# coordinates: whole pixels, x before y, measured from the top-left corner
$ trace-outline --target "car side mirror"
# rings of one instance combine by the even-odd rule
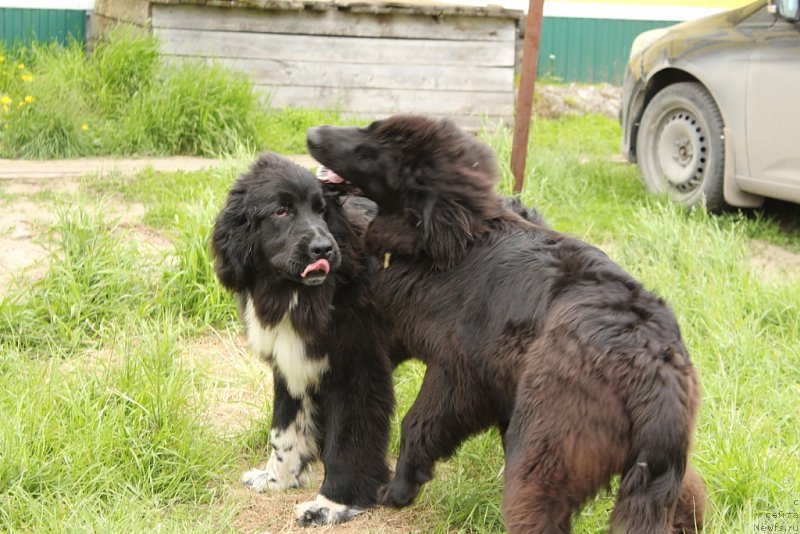
[[[800,0],[774,0],[774,4],[770,6],[775,13],[782,18],[788,21],[795,22],[800,21]]]

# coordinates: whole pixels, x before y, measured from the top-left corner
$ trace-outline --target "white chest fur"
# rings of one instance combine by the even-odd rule
[[[244,313],[248,342],[255,353],[272,361],[286,380],[288,390],[293,397],[302,398],[307,390],[318,385],[322,376],[328,369],[328,356],[320,359],[309,359],[306,354],[306,344],[292,326],[289,311],[278,324],[265,327],[256,315],[252,299],[248,296]],[[297,298],[295,294],[290,310],[297,304]]]

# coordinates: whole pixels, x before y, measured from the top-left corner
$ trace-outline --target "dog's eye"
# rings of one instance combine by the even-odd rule
[[[285,206],[282,206],[275,210],[274,215],[277,217],[284,217],[288,215],[289,211]]]

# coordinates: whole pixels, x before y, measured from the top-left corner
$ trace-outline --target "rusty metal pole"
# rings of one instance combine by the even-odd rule
[[[521,192],[523,186],[530,122],[531,117],[542,21],[544,0],[529,0],[529,7],[526,19],[522,58],[520,82],[517,98],[511,159],[511,168],[514,179],[514,193],[517,194]]]

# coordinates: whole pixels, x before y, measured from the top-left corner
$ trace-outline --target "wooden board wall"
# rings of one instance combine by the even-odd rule
[[[275,107],[297,106],[336,109],[346,115],[380,117],[400,112],[412,112],[451,117],[466,125],[474,126],[482,120],[510,120],[513,114],[516,20],[511,18],[459,15],[434,16],[403,13],[365,13],[335,10],[267,10],[185,5],[157,5],[152,5],[152,28],[161,41],[163,53],[174,58],[191,58],[217,62],[247,72]]]

